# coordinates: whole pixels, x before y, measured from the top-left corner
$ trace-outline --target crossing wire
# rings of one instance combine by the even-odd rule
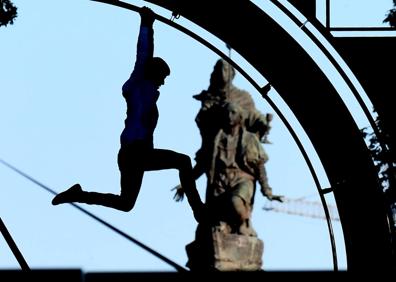
[[[76,204],[69,203],[74,207],[87,215],[97,221],[101,223],[107,227],[140,247],[168,264],[173,267],[179,272],[186,272],[187,270],[181,266],[169,259],[163,255],[144,244],[109,223],[90,212]],[[57,195],[57,192],[45,185],[35,179],[2,159],[0,159],[0,162],[6,166],[20,175],[34,183],[52,194]]]

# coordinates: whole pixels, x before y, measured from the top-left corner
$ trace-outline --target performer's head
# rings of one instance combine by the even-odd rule
[[[146,62],[145,71],[145,78],[152,81],[157,87],[159,87],[164,84],[165,79],[169,74],[170,76],[170,69],[168,65],[162,58],[158,57],[153,57]]]

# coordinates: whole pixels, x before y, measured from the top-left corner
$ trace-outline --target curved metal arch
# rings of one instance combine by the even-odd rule
[[[380,145],[386,155],[391,155],[384,140],[384,134],[380,130],[359,92],[355,85],[346,73],[345,71],[330,52],[314,34],[307,28],[306,24],[301,22],[297,17],[282,4],[275,0],[269,0],[286,14],[294,23],[301,26],[301,28],[306,34],[318,47],[329,60],[336,69],[346,83],[348,87],[351,91],[363,112],[369,123],[375,135],[376,135]],[[307,18],[307,22],[308,22],[326,39],[328,44],[335,50],[336,49],[331,39],[330,35],[320,22],[315,18]],[[391,157],[387,157],[387,163],[390,168],[393,167],[391,161]],[[361,30],[365,28],[360,28]],[[388,30],[390,28],[385,28]]]

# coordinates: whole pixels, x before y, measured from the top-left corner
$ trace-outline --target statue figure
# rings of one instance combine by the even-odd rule
[[[205,172],[207,179],[206,202],[209,216],[219,224],[227,223],[227,232],[253,236],[257,236],[250,221],[256,180],[260,183],[262,193],[271,200],[283,201],[281,197],[272,195],[272,190],[269,186],[264,164],[269,159],[260,142],[268,142],[267,136],[271,128],[270,123],[272,119],[272,114],[265,115],[256,109],[253,99],[249,93],[234,86],[232,82],[235,76],[235,69],[223,59],[219,59],[216,63],[210,78],[210,84],[208,89],[193,97],[201,102],[201,108],[197,115],[195,120],[202,138],[201,148],[196,153],[196,164],[193,169],[193,174],[196,180]],[[176,201],[182,201],[184,194],[184,189],[179,185],[174,188],[176,192],[174,197]],[[230,140],[234,140],[234,144],[228,144],[224,149],[225,134]],[[231,167],[225,167],[218,165],[222,161]],[[221,155],[223,150],[227,150],[231,155],[226,158],[226,152]],[[213,211],[214,205],[223,215]],[[235,116],[230,120],[231,110]],[[228,195],[229,191],[234,191],[234,195]],[[249,163],[238,163],[243,160]],[[238,144],[242,139],[244,144]],[[217,196],[222,202],[217,202]],[[219,196],[226,191],[226,195]]]
[[[267,136],[271,128],[270,123],[272,119],[272,114],[264,115],[256,109],[255,104],[251,96],[247,91],[237,88],[232,82],[235,76],[235,70],[228,62],[223,59],[219,59],[216,63],[210,78],[210,84],[207,90],[204,90],[199,94],[193,96],[196,100],[201,101],[201,108],[197,115],[195,120],[200,132],[202,139],[202,143],[201,147],[196,154],[196,163],[206,163],[211,155],[210,149],[215,136],[220,129],[220,125],[217,119],[218,114],[223,103],[228,102],[233,102],[240,106],[246,113],[246,117],[244,121],[244,125],[248,131],[255,133],[262,142],[268,143]],[[267,92],[271,89],[267,87]]]
[[[262,194],[270,200],[282,201],[282,197],[277,195],[273,195],[271,187],[269,186],[264,164],[268,159],[256,134],[248,131],[244,125],[245,122],[244,111],[237,103],[226,102],[221,106],[218,118],[220,129],[214,138],[213,143],[212,155],[208,172],[208,185],[206,193],[206,202],[211,219],[212,226],[218,227],[225,233],[232,233],[250,236],[256,236],[256,233],[252,226],[251,219],[251,214],[253,207],[256,181],[260,184]]]
[[[205,220],[200,222],[197,228],[195,240],[185,247],[189,258],[187,265],[191,270],[250,271],[260,270],[262,265],[263,241],[259,239],[252,225],[251,219],[256,189],[256,183],[259,183],[261,193],[270,200],[284,201],[282,196],[272,194],[272,190],[269,185],[264,163],[268,160],[268,156],[264,150],[262,143],[269,143],[267,136],[271,128],[270,123],[272,119],[272,114],[264,115],[255,108],[254,102],[249,93],[234,86],[232,82],[235,76],[235,69],[223,59],[219,59],[216,63],[210,78],[210,84],[208,88],[193,97],[201,102],[201,108],[198,113],[195,120],[200,132],[202,140],[201,148],[197,151],[195,159],[196,163],[193,169],[193,175],[196,180],[204,173],[207,178],[205,209]],[[177,202],[184,198],[184,188],[178,184],[174,198]],[[271,88],[266,87],[267,92]]]
[[[255,134],[246,130],[244,126],[244,118],[243,109],[235,103],[225,103],[222,107],[222,112],[219,119],[222,125],[214,140],[214,144],[213,155],[209,172],[209,185],[207,193],[207,204],[211,212],[215,217],[216,225],[220,222],[225,222],[228,229],[225,233],[234,233],[251,236],[256,236],[251,221],[251,214],[253,207],[256,180],[260,185],[262,194],[270,200],[282,201],[282,197],[277,195],[273,195],[271,187],[269,186],[264,164],[268,158]]]

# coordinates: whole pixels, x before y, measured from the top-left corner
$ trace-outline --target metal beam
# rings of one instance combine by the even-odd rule
[[[1,218],[0,219],[0,232],[2,233],[5,240],[9,246],[15,257],[23,270],[30,270],[30,269],[27,263],[22,254],[19,250],[11,235],[7,229]]]

